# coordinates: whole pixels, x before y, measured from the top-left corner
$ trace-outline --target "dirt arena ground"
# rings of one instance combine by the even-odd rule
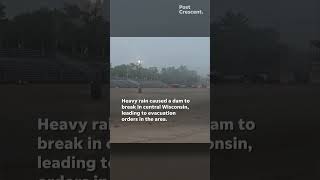
[[[88,84],[28,84],[24,85],[6,84],[0,86],[0,139],[1,144],[0,155],[1,162],[0,167],[0,179],[35,179],[37,162],[34,160],[37,156],[37,137],[39,133],[37,131],[37,122],[38,118],[47,118],[58,121],[63,120],[73,121],[74,120],[90,121],[97,120],[103,120],[107,121],[107,114],[109,111],[109,103],[106,94],[106,90],[104,87],[104,97],[99,100],[93,100],[90,96],[90,88]],[[69,138],[76,135],[69,131],[64,133],[59,132],[55,133],[47,133],[48,138]],[[78,152],[83,156],[88,156],[87,152]],[[99,136],[107,139],[107,133]],[[63,153],[56,153],[56,157],[60,154],[63,157]],[[52,152],[48,150],[48,155]]]
[[[213,137],[221,136],[226,137],[237,135],[246,137],[254,146],[253,153],[215,151],[211,161],[215,179],[223,180],[240,179],[318,179],[320,175],[319,139],[320,135],[320,85],[221,85],[213,87],[211,95],[211,119],[219,121],[224,120],[237,121],[240,117],[249,120],[255,121],[257,126],[255,131],[249,134],[229,134],[213,133]],[[90,89],[88,85],[75,85],[60,84],[44,85],[29,84],[25,85],[0,85],[0,116],[1,120],[0,131],[1,143],[7,145],[1,147],[1,157],[2,161],[1,168],[2,173],[0,179],[9,179],[5,177],[20,179],[33,173],[31,168],[34,164],[30,161],[30,157],[34,157],[36,119],[40,117],[48,117],[54,119],[72,120],[77,119],[84,120],[105,119],[109,109],[109,102],[106,96],[99,100],[90,99]],[[153,124],[148,126],[159,129],[161,133],[153,135],[157,137],[164,131],[176,132],[175,125],[180,124],[188,124],[188,127],[182,127],[193,132],[206,131],[201,129],[199,124],[205,128],[208,120],[199,117],[207,117],[205,107],[199,104],[208,97],[203,91],[201,97],[194,100],[196,104],[194,108],[198,113],[190,113],[191,119],[181,112],[180,117],[170,122],[169,126],[157,127]],[[121,125],[111,118],[111,139],[114,133],[125,134],[127,129],[131,129],[132,125]],[[187,141],[194,141],[193,137],[203,137],[208,135],[187,136],[191,133],[186,131],[175,138]],[[193,93],[182,89],[176,89],[178,97]],[[131,139],[133,142],[151,142],[147,139]],[[169,139],[155,139],[159,142],[172,141],[172,136],[168,136]],[[114,95],[111,105],[116,108],[115,99]],[[138,94],[133,88],[130,96]],[[151,97],[152,93],[144,92]],[[120,93],[119,89],[115,89],[116,93]],[[108,90],[104,89],[105,95]],[[147,130],[142,127],[138,129]],[[19,173],[15,172],[19,168]]]
[[[111,126],[111,142],[114,143],[208,143],[210,134],[209,132],[210,110],[210,89],[186,88],[144,88],[143,93],[139,94],[136,88],[112,88],[110,92],[110,102],[111,114],[110,118]],[[166,116],[169,121],[163,122],[121,122],[121,98],[128,99],[186,99],[184,98],[190,99],[189,110],[177,110],[177,116]]]
[[[320,157],[319,153],[320,149],[319,143],[320,131],[320,86],[308,84],[292,85],[246,85],[241,84],[237,85],[220,85],[216,86],[211,94],[213,107],[211,113],[212,120],[219,121],[224,121],[226,120],[236,122],[241,118],[256,122],[256,129],[251,132],[212,132],[212,139],[229,138],[235,136],[247,139],[254,147],[253,152],[249,153],[238,151],[214,151],[211,161],[214,179],[224,180],[235,179],[241,180],[272,179],[276,180],[285,179],[291,180],[306,179],[318,179],[320,176]]]

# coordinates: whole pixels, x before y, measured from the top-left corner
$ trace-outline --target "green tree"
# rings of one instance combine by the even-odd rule
[[[0,20],[4,20],[6,18],[5,7],[6,9],[5,5],[3,5],[0,1]]]
[[[146,80],[160,80],[166,83],[171,84],[180,84],[190,86],[195,84],[199,82],[200,77],[197,73],[196,71],[189,70],[186,66],[172,67],[174,66],[163,68],[162,68],[160,72],[157,67],[153,67],[145,68],[139,65],[134,63],[132,63],[125,65],[126,64],[116,66],[111,68],[111,77],[116,79],[117,78],[123,79]]]
[[[41,9],[37,10],[30,13],[24,13],[17,16],[12,19],[11,26],[12,32],[11,41],[16,42],[17,46],[22,46],[26,48],[43,50],[44,52],[49,53],[53,49],[53,45],[55,40],[55,32],[54,15],[52,11],[46,8]]]
[[[244,14],[229,12],[227,14],[212,24],[212,28],[215,33],[213,40],[213,45],[211,51],[213,55],[213,62],[215,70],[226,74],[230,73],[248,75],[259,72],[272,71],[276,71],[280,66],[280,62],[285,54],[285,47],[280,42],[279,37],[279,33],[273,29],[256,27],[250,25],[249,20]]]

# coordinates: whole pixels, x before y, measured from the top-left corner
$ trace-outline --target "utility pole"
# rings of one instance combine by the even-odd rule
[[[141,59],[138,59],[138,64],[137,62],[138,66],[138,79],[139,77],[138,81],[139,85],[138,86],[138,93],[142,93],[142,88],[141,79],[141,75],[142,61]]]

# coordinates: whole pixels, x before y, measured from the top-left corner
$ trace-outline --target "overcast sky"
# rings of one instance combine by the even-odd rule
[[[248,16],[252,24],[259,26],[272,27],[278,30],[281,34],[281,39],[292,46],[300,48],[308,48],[309,40],[314,39],[320,39],[320,0],[215,0],[211,2],[212,20],[215,20],[225,14],[227,10],[232,10],[235,12],[241,12]],[[74,1],[72,2],[89,1],[87,0],[0,0],[2,2],[7,6],[7,14],[11,17],[22,12],[27,12],[31,10],[38,9],[41,7],[48,7],[52,8],[56,7],[61,8],[65,1]],[[109,12],[109,8],[108,4],[109,0],[105,0],[104,7],[104,15],[108,16]]]
[[[0,1],[4,3],[6,7],[6,12],[9,17],[12,17],[18,14],[32,11],[43,7],[54,8],[62,8],[65,0],[0,0]]]
[[[0,0],[0,2],[3,2],[6,6],[6,12],[9,17],[12,17],[18,14],[32,11],[41,8],[45,7],[50,9],[57,8],[62,8],[66,2],[79,4],[90,1],[94,1],[92,0]],[[108,0],[103,1],[108,3],[104,3],[104,13],[105,17],[109,17],[109,5]]]
[[[137,63],[138,59],[142,59],[143,65],[145,67],[153,67],[151,66],[162,67],[186,65],[189,69],[196,70],[201,75],[205,75],[209,73],[210,65],[210,39],[201,37],[184,37],[180,38],[170,37],[158,37],[160,38],[152,37],[112,37],[111,40],[111,62],[112,66],[131,63]]]
[[[231,10],[235,12],[240,12],[246,15],[249,19],[251,24],[256,26],[269,27],[273,28],[280,32],[281,40],[293,47],[305,49],[309,47],[309,43],[310,39],[320,39],[320,0],[216,0],[211,2],[212,20],[215,20],[224,15],[227,11]]]

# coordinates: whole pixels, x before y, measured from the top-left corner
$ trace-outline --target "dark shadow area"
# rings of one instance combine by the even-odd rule
[[[137,178],[143,180],[147,180],[151,179],[156,180],[166,179],[168,180],[183,179],[187,180],[198,179],[202,179],[206,180],[209,179],[210,169],[209,165],[210,161],[208,148],[208,144],[186,144],[161,143],[157,144],[113,144],[111,152],[112,156],[112,164],[111,179],[118,180],[128,180],[133,178]]]
[[[315,179],[319,178],[320,159],[318,154],[319,148],[317,141],[319,135],[320,99],[319,68],[320,56],[319,41],[320,37],[319,10],[319,2],[311,0],[302,2],[284,1],[235,1],[231,0],[225,1],[216,0],[212,3],[211,46],[212,57],[211,62],[211,121],[231,121],[235,123],[242,119],[256,122],[256,129],[250,132],[237,130],[233,131],[211,131],[211,140],[230,139],[236,137],[240,139],[247,139],[254,147],[252,152],[237,150],[212,150],[211,161],[212,178],[216,180],[231,179]]]
[[[77,134],[68,131],[58,132],[51,132],[37,131],[37,124],[38,118],[46,118],[57,121],[108,121],[109,111],[109,1],[72,1],[68,0],[54,1],[39,1],[35,0],[26,2],[10,1],[0,1],[0,95],[1,103],[0,118],[1,124],[0,133],[2,145],[0,152],[0,179],[34,179],[46,176],[56,177],[64,171],[67,176],[80,177],[92,176],[92,174],[81,170],[37,170],[37,155],[53,159],[63,159],[69,154],[89,159],[104,156],[109,157],[109,153],[104,149],[100,151],[92,151],[82,150],[78,151],[50,150],[37,150],[37,136],[49,139],[70,139]],[[84,138],[89,137],[98,138],[105,142],[109,141],[109,131],[87,131],[80,136]],[[106,178],[109,174],[107,169],[97,169],[96,173]]]
[[[105,14],[103,1],[97,1],[97,3],[90,3],[90,1],[76,4],[63,1],[60,8],[44,7],[35,8],[26,12],[22,12],[11,17],[6,17],[6,6],[1,5],[1,16],[0,57],[1,67],[0,82],[3,83],[15,82],[20,83],[37,82],[41,82],[45,83],[52,82],[60,83],[65,82],[80,82],[84,83],[92,81],[98,78],[106,82],[108,81],[109,43],[109,23]]]

